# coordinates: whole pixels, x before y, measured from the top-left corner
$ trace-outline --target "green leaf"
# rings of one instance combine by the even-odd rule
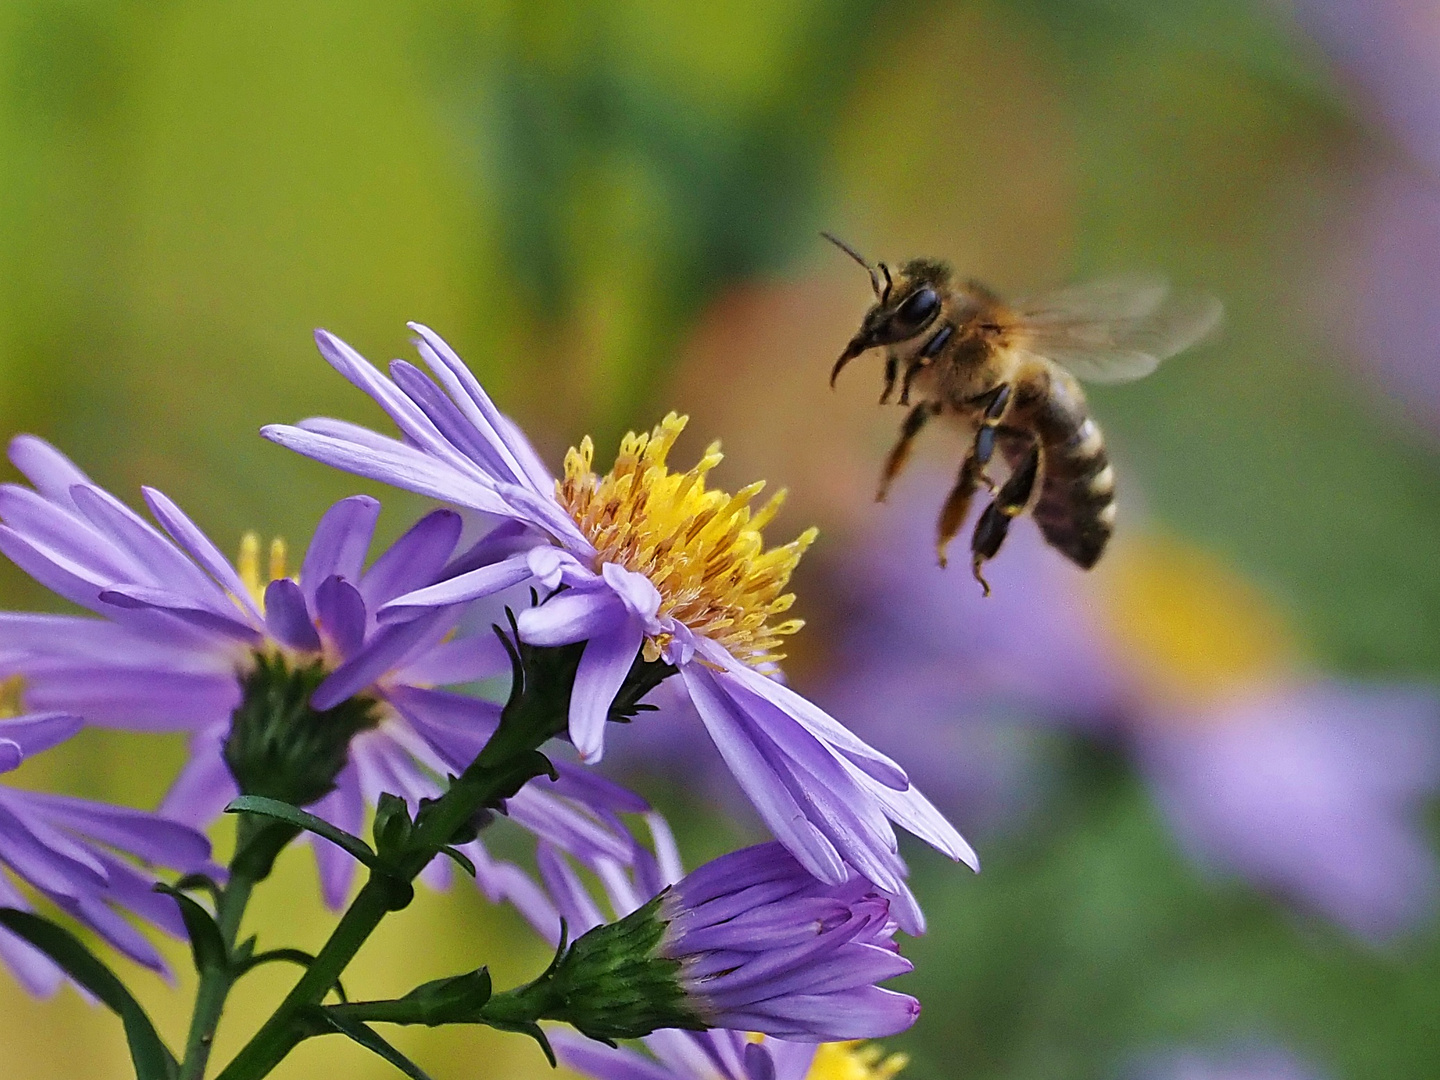
[[[318,817],[288,803],[258,795],[242,795],[229,803],[225,808],[226,813],[250,813],[270,818],[318,835],[345,850],[365,866],[374,869],[378,861],[375,852],[361,839],[338,828]]]
[[[382,1037],[364,1023],[344,1017],[334,1015],[323,1009],[315,1009],[312,1014],[318,1023],[350,1038],[387,1061],[413,1080],[432,1080],[427,1074],[392,1046]]]
[[[245,958],[236,963],[234,974],[237,979],[260,965],[276,962],[288,962],[307,968],[316,960],[315,956],[303,950],[292,948],[280,948],[262,952]],[[341,1002],[347,1002],[348,998],[342,983],[338,979],[334,985],[334,989]]]
[[[202,907],[178,888],[164,883],[153,885],[155,891],[171,896],[178,904],[191,946],[194,964],[198,973],[213,968],[225,968],[229,963],[228,951],[220,930],[213,917]]]
[[[110,969],[70,932],[50,921],[32,913],[9,908],[0,908],[0,924],[41,950],[66,972],[74,981],[92,994],[122,1019],[137,1080],[172,1080],[178,1074],[178,1064],[159,1036],[144,1010]]]
[[[471,859],[455,847],[447,845],[439,850],[454,861],[473,878],[477,875],[477,868]]]
[[[222,892],[222,888],[215,880],[208,875],[201,873],[192,873],[182,877],[174,883],[174,888],[186,892],[193,892],[204,891],[210,895],[214,903],[218,906]]]

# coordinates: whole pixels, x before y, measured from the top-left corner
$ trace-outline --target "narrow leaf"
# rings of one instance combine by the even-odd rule
[[[324,1009],[316,1011],[321,1015],[316,1019],[334,1031],[345,1035],[387,1061],[412,1080],[432,1080],[427,1074],[367,1025],[359,1021],[335,1015]]]
[[[0,907],[0,923],[45,953],[71,977],[121,1018],[138,1080],[172,1080],[178,1074],[178,1064],[159,1036],[143,1009],[112,971],[70,932],[50,921],[33,913]]]
[[[163,883],[157,883],[153,890],[171,896],[178,904],[191,946],[193,959],[197,972],[202,972],[209,968],[223,968],[228,965],[229,959],[221,931],[212,916],[195,901],[177,888]]]
[[[377,863],[376,854],[364,840],[340,829],[318,817],[283,801],[255,795],[242,795],[225,806],[226,813],[251,813],[271,818],[313,833],[333,843],[346,851],[368,868],[375,868]]]
[[[266,951],[238,960],[233,973],[237,979],[260,965],[276,962],[288,962],[307,968],[315,961],[315,955],[296,948],[280,948]],[[342,1003],[349,1000],[341,982],[337,979],[333,988]]]

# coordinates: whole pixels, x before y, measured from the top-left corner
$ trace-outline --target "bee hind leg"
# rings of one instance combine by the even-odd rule
[[[914,407],[903,422],[900,437],[892,448],[886,460],[876,498],[879,503],[884,501],[893,480],[903,468],[907,461],[915,438],[934,415],[940,411],[940,406],[934,403],[922,402]]]
[[[998,553],[1008,533],[1010,522],[1024,510],[1032,495],[1040,466],[1040,452],[1038,444],[1032,444],[1028,453],[981,516],[972,535],[972,572],[987,597],[991,588],[982,573],[983,564]]]
[[[965,458],[956,481],[943,505],[937,525],[937,553],[939,565],[943,568],[947,566],[947,548],[950,542],[959,531],[967,515],[972,499],[983,477],[983,464],[973,451]]]

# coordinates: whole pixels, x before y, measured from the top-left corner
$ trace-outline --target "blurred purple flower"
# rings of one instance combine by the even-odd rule
[[[1343,241],[1357,284],[1346,290],[1358,297],[1352,333],[1357,352],[1391,389],[1392,396],[1435,432],[1440,432],[1440,259],[1440,7],[1431,0],[1298,0],[1294,8],[1300,22],[1335,60],[1358,92],[1362,106],[1379,119],[1404,149],[1408,158],[1368,152],[1363,163],[1369,175],[1355,216],[1357,237]]]
[[[153,876],[138,869],[131,859],[188,873],[209,869],[209,841],[192,829],[148,812],[54,794],[16,789],[0,784],[0,864],[131,959],[160,972],[167,968],[153,944],[116,909],[123,909],[180,938],[186,935],[174,900],[152,890]],[[55,712],[38,712],[0,720],[0,773],[9,773],[26,760],[67,740],[83,726],[79,718]],[[0,956],[29,991],[40,996],[55,992],[64,977],[58,967],[32,946],[6,929],[0,928]],[[31,905],[8,878],[0,872],[0,906],[29,910]]]
[[[874,517],[873,533],[853,546],[833,575],[855,613],[820,698],[867,720],[860,733],[881,746],[932,750],[914,755],[925,781],[943,803],[975,814],[986,798],[1014,798],[1014,792],[978,788],[965,760],[975,750],[993,770],[997,747],[1005,747],[1004,772],[1023,790],[1026,778],[1024,745],[1005,733],[1065,728],[1117,739],[1127,746],[1184,845],[1207,864],[1232,870],[1373,940],[1416,925],[1432,909],[1437,889],[1436,858],[1420,823],[1424,800],[1440,788],[1440,699],[1432,689],[1333,682],[1304,672],[1271,605],[1222,565],[1174,541],[1122,541],[1092,578],[1077,574],[1045,546],[1024,520],[994,565],[994,596],[985,600],[967,576],[940,570],[934,563],[928,493],[938,488],[916,478]]]
[[[252,538],[238,570],[176,505],[159,491],[144,489],[147,503],[168,537],[92,482],[52,446],[24,435],[11,443],[11,459],[36,487],[0,486],[0,549],[41,584],[101,617],[0,612],[0,674],[19,678],[28,708],[63,711],[96,725],[150,731],[192,731],[191,757],[162,806],[164,814],[200,826],[212,821],[238,790],[222,754],[244,678],[260,655],[280,655],[296,667],[319,662],[328,673],[310,701],[320,711],[358,695],[376,702],[379,723],[355,737],[333,791],[314,805],[314,812],[352,833],[362,827],[366,804],[387,790],[411,801],[438,793],[437,778],[457,765],[457,746],[476,748],[497,722],[499,705],[438,688],[509,670],[503,650],[490,632],[452,638],[462,613],[458,608],[417,609],[409,617],[378,624],[374,612],[392,598],[435,580],[449,564],[462,530],[459,515],[443,510],[428,514],[367,568],[363,567],[380,504],[363,495],[340,501],[323,516],[296,577],[287,577],[282,548],[272,549],[271,572],[262,579]],[[341,904],[353,874],[353,862],[336,847],[319,841],[313,844],[327,902]]]
[[[908,1058],[899,1054],[886,1056],[875,1044],[848,1042],[814,1044],[789,1042],[720,1029],[699,1033],[674,1030],[657,1031],[643,1041],[651,1057],[623,1047],[610,1047],[563,1029],[549,1033],[560,1060],[568,1067],[599,1080],[890,1080],[905,1066]]]
[[[1156,1056],[1131,1074],[1135,1080],[1318,1080],[1319,1074],[1286,1051],[1270,1047],[1251,1047],[1220,1053],[1204,1053],[1190,1051]]]
[[[521,637],[540,646],[586,641],[570,709],[570,737],[587,762],[601,757],[608,707],[638,653],[674,664],[713,742],[773,833],[817,879],[840,886],[856,872],[900,900],[896,915],[907,930],[918,933],[924,921],[905,885],[892,820],[951,856],[975,865],[973,850],[910,783],[903,770],[772,676],[776,645],[799,624],[770,622],[791,603],[781,591],[812,534],[765,552],[759,529],[779,505],[775,501],[752,517],[747,505],[758,485],[735,497],[705,488],[705,475],[720,459],[715,446],[690,473],[671,473],[664,459],[685,421],[671,415],[651,435],[627,436],[611,475],[593,475],[589,439],[567,456],[564,481],[557,483],[516,426],[498,411],[463,362],[430,329],[414,324],[419,351],[438,383],[410,363],[394,361],[389,380],[335,336],[317,332],[320,351],[335,368],[384,407],[406,437],[403,442],[328,418],[265,428],[266,437],[325,463],[502,518],[533,531],[533,547],[391,600],[381,617],[413,618],[432,607],[469,601],[528,580],[561,592],[520,617]]]

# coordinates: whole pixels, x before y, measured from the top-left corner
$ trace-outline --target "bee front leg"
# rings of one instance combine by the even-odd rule
[[[1038,443],[1032,443],[1030,450],[1023,462],[1014,470],[991,504],[986,508],[975,528],[972,538],[972,572],[988,597],[991,590],[981,571],[983,564],[997,554],[1007,535],[1010,522],[1024,510],[1030,500],[1040,468],[1040,451]]]
[[[875,501],[883,502],[887,495],[889,487],[895,476],[901,471],[908,459],[914,439],[933,416],[940,412],[940,406],[934,403],[922,402],[914,407],[903,422],[900,436],[888,455]]]
[[[884,386],[878,404],[886,404],[893,392],[898,373],[898,358],[892,355],[887,357],[884,372]]]
[[[918,357],[911,360],[905,371],[901,387],[901,392],[898,403],[904,405],[909,404],[909,396],[912,382],[916,375],[930,365],[930,360]]]

